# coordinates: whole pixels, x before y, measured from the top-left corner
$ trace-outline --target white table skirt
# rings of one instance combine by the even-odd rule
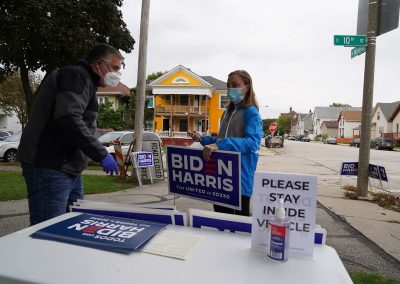
[[[68,213],[39,224],[0,238],[0,283],[124,283],[201,283],[205,284],[212,283],[308,283],[352,283],[351,279],[348,274],[335,250],[331,247],[324,245],[317,245],[315,249],[314,260],[292,256],[287,263],[282,264],[270,262],[264,255],[254,253],[250,248],[251,239],[249,235],[237,234],[170,225],[165,229],[185,233],[198,234],[206,237],[187,260],[180,260],[139,252],[134,252],[128,255],[110,252],[57,242],[29,238],[29,235],[38,229],[81,213]]]

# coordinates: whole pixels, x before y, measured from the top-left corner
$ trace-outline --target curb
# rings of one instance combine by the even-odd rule
[[[344,217],[337,214],[331,209],[323,205],[321,202],[317,201],[317,207],[319,206],[333,218],[336,222],[340,222],[346,225],[349,229],[354,235],[358,236],[365,245],[383,258],[391,263],[396,267],[400,267],[400,261],[388,253],[381,247],[378,244],[371,240],[367,237],[360,231],[353,227]],[[329,238],[329,234],[327,234],[327,239]]]

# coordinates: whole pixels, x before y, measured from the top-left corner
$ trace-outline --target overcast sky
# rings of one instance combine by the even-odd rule
[[[191,69],[195,73],[202,76],[208,75],[226,81],[228,73],[237,69],[246,69],[251,75],[263,118],[275,118],[282,112],[288,112],[291,105],[296,112],[307,112],[317,106],[327,106],[333,102],[339,102],[361,107],[362,100],[365,54],[352,59],[350,55],[351,47],[333,46],[333,35],[356,35],[358,0],[291,0],[283,1],[259,0],[151,0],[147,66],[147,73],[170,70],[180,64]],[[400,101],[400,29],[378,36],[377,44],[374,97],[374,103]],[[123,72],[122,82],[131,87],[136,86],[138,57],[141,0],[125,0],[122,12],[129,29],[136,41],[135,50],[126,56],[126,68]]]

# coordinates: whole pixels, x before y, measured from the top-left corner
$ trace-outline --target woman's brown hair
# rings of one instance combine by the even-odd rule
[[[238,70],[231,72],[228,76],[228,78],[233,75],[237,75],[243,80],[244,84],[248,86],[248,90],[243,99],[239,104],[240,105],[245,109],[252,105],[255,105],[258,110],[259,106],[257,100],[256,100],[251,77],[247,71],[243,70]],[[234,109],[235,104],[231,102],[230,102],[227,107],[228,111]]]

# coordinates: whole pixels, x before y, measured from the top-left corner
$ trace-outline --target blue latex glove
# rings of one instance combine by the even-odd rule
[[[107,154],[100,163],[101,167],[102,165],[103,171],[107,174],[113,175],[114,171],[116,174],[117,175],[119,175],[118,168],[117,164],[113,157],[108,153]]]

